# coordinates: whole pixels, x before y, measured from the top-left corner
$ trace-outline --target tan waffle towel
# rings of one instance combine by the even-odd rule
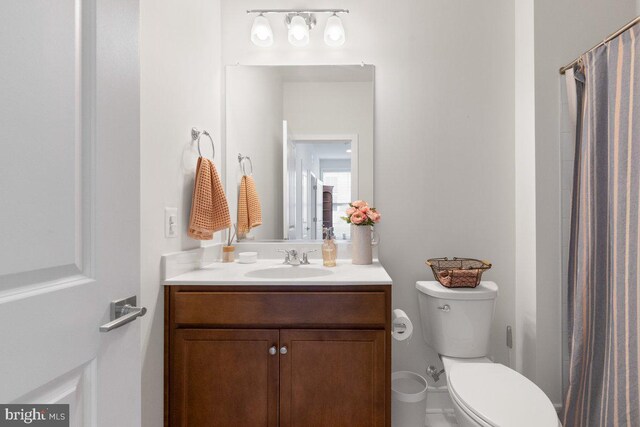
[[[198,160],[193,192],[188,235],[192,238],[199,240],[212,240],[214,232],[229,228],[231,224],[229,209],[228,204],[221,181],[214,164],[206,158],[200,157]]]
[[[246,234],[253,228],[262,224],[261,208],[256,189],[255,182],[252,176],[248,176],[244,175],[241,180],[238,205],[238,234]]]

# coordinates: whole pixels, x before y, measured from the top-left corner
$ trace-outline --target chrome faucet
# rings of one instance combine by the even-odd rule
[[[292,249],[290,250],[279,250],[277,251],[285,254],[283,265],[284,264],[295,266],[304,265],[309,265],[310,263],[308,259],[308,254],[318,250],[312,250],[305,252],[301,252],[301,257],[297,250]]]
[[[283,264],[286,264],[296,266],[300,265],[301,263],[300,259],[299,259],[297,250],[293,249],[289,250],[277,250],[277,251],[285,254],[285,256]]]

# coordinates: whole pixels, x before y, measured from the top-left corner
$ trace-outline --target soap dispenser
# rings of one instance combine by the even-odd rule
[[[322,247],[323,265],[326,267],[336,267],[337,247],[334,240],[334,236],[333,227],[323,229],[325,238]]]

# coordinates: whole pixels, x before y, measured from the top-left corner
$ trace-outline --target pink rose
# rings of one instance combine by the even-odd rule
[[[352,201],[351,205],[356,208],[360,208],[368,205],[365,201],[359,200],[357,200],[353,202]]]
[[[359,208],[358,209],[362,212],[366,214],[371,211],[371,208],[369,206],[365,205],[366,206],[363,206]]]
[[[367,214],[367,215],[374,223],[378,223],[380,221],[381,217],[381,215],[376,211],[369,211]]]
[[[367,220],[367,216],[363,213],[359,211],[357,211],[351,215],[350,219],[352,223],[357,225],[361,224]]]
[[[349,207],[346,211],[346,215],[349,216],[350,216],[354,213],[355,213],[357,209],[353,207]]]

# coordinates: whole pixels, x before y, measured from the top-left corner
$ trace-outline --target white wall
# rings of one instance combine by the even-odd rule
[[[373,139],[374,124],[373,115],[374,95],[373,84],[369,82],[284,82],[284,102],[283,115],[288,122],[291,135],[295,140],[295,135],[308,134],[358,134],[358,154],[359,198],[375,204],[373,191],[375,178],[373,167],[374,144]]]
[[[536,373],[535,380],[551,398],[554,403],[562,401],[561,366],[562,353],[561,320],[561,287],[564,280],[561,258],[562,237],[561,228],[561,176],[560,111],[561,101],[559,68],[575,58],[636,16],[636,0],[621,0],[614,3],[607,0],[592,1],[587,3],[577,0],[561,2],[553,0],[537,0],[535,4],[535,84],[536,192],[536,255],[537,261],[536,282]]]
[[[238,187],[242,174],[238,161],[238,153],[251,157],[254,168],[253,174],[261,204],[263,224],[249,233],[257,239],[282,239],[282,154],[283,86],[281,73],[278,68],[230,66],[226,68],[226,163],[225,168],[227,197],[229,202],[232,218],[232,222],[236,223]],[[245,169],[250,172],[249,162],[245,162]]]
[[[514,160],[514,5],[510,0],[497,0],[486,2],[401,0],[393,3],[381,0],[337,0],[331,6],[349,8],[351,13],[343,17],[347,35],[347,43],[339,48],[328,48],[321,39],[326,16],[321,16],[306,49],[289,46],[281,17],[270,17],[276,42],[269,48],[259,48],[251,43],[248,37],[252,21],[244,11],[265,6],[261,0],[222,0],[223,64],[355,64],[362,62],[375,65],[375,201],[382,214],[380,256],[394,281],[393,306],[405,309],[416,325],[416,336],[407,342],[393,344],[393,369],[408,369],[423,373],[426,363],[437,363],[437,356],[428,350],[421,337],[415,281],[433,279],[423,263],[428,257],[454,255],[487,258],[495,265],[485,276],[500,285],[491,351],[501,363],[509,360],[503,332],[507,324],[514,324],[515,263]],[[278,1],[278,7],[301,7],[297,0]]]
[[[168,0],[141,0],[141,50],[141,243],[141,303],[150,310],[142,320],[142,349],[143,353],[142,406],[143,425],[149,427],[163,426],[163,289],[160,283],[160,256],[165,253],[198,247],[200,242],[189,239],[186,234],[194,169],[197,153],[191,143],[189,130],[194,126],[209,130],[218,144],[216,150],[220,153],[220,80],[221,74],[219,40],[220,22],[219,3],[208,0],[192,0],[186,3]],[[179,238],[169,239],[164,238],[164,207],[178,207],[180,231]],[[207,139],[203,144],[203,152],[210,156],[211,150]],[[220,166],[221,154],[217,154],[216,163]]]

